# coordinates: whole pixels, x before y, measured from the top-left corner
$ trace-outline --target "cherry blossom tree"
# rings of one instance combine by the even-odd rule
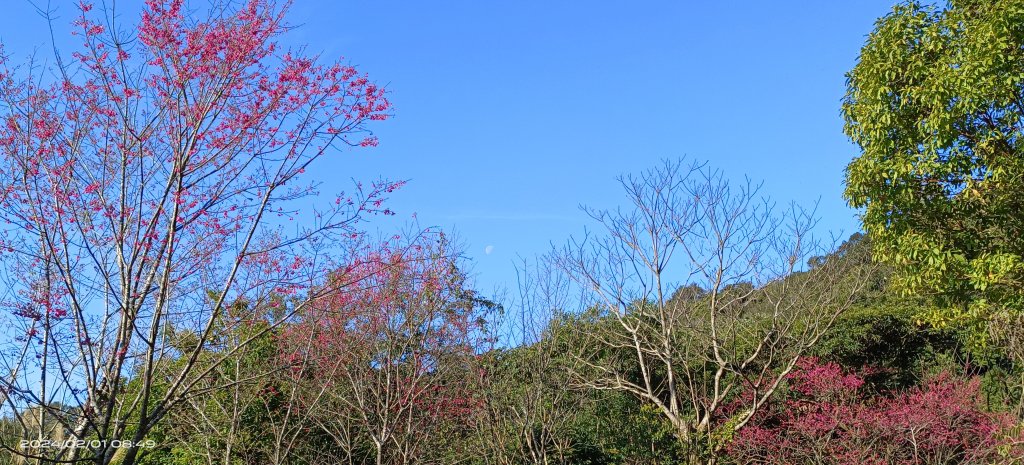
[[[367,213],[391,213],[381,206],[385,196],[401,184],[379,181],[310,208],[319,191],[303,172],[344,148],[376,145],[367,123],[388,118],[390,106],[384,90],[342,62],[326,62],[277,45],[286,30],[285,9],[269,0],[216,3],[204,15],[192,14],[182,0],[149,0],[135,27],[122,26],[113,12],[82,3],[73,28],[82,46],[69,58],[58,54],[52,66],[15,66],[7,56],[0,60],[0,243],[6,292],[0,301],[8,334],[0,351],[0,396],[5,414],[20,416],[32,411],[36,424],[60,423],[68,438],[100,441],[84,448],[20,448],[5,443],[9,452],[39,459],[80,460],[133,464],[140,448],[111,445],[114,440],[141,442],[158,422],[192,395],[208,369],[196,365],[226,308],[240,301],[259,309],[278,299],[283,307],[269,329],[331,290],[327,272],[337,268],[335,244],[355,234],[354,224]],[[191,334],[190,346],[170,345],[171,334]],[[128,393],[124,387],[130,377],[141,386]],[[246,340],[221,351],[226,357]]]
[[[427,233],[407,241],[400,238],[367,249],[339,271],[333,279],[359,284],[340,286],[347,290],[325,296],[300,315],[301,321],[288,327],[281,337],[290,348],[284,354],[293,360],[294,374],[312,381],[307,395],[301,397],[308,403],[317,403],[321,413],[313,415],[320,429],[328,433],[350,462],[361,445],[369,445],[369,461],[377,464],[452,463],[453,458],[443,456],[455,436],[469,433],[466,422],[477,406],[473,385],[477,356],[488,349],[492,341],[485,325],[495,305],[468,288],[466,274],[459,269],[457,257],[443,234]]]

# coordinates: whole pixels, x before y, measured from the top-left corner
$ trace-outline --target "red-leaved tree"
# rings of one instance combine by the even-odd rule
[[[325,296],[300,315],[301,321],[285,328],[281,338],[294,376],[306,381],[308,394],[301,397],[305,409],[319,412],[312,416],[320,429],[330,435],[347,460],[360,453],[359,445],[371,445],[370,459],[378,464],[449,463],[440,459],[453,443],[453,435],[468,433],[466,421],[477,404],[472,382],[477,355],[488,349],[490,341],[485,324],[494,305],[468,288],[465,273],[459,269],[457,257],[442,234],[429,233],[399,243],[400,238],[365,250],[334,275],[335,280],[358,284],[344,286],[347,290]]]
[[[944,372],[928,379],[922,385],[892,396],[871,397],[860,376],[846,372],[838,365],[807,358],[788,376],[790,396],[756,417],[756,422],[739,431],[727,449],[730,456],[739,464],[856,464],[879,465],[998,464],[1020,463],[1022,450],[1013,429],[1015,422],[1011,415],[986,412],[979,396],[980,379],[963,379]]]
[[[96,11],[83,2],[73,27],[83,46],[70,57],[57,56],[56,65],[17,67],[4,57],[0,65],[0,240],[5,286],[0,377],[3,414],[17,416],[28,440],[59,436],[97,441],[85,448],[21,448],[4,443],[9,452],[44,459],[111,461],[119,448],[121,463],[133,464],[139,448],[110,445],[113,440],[141,441],[158,421],[185,399],[205,372],[196,362],[225,307],[242,300],[252,308],[264,308],[272,298],[288,297],[282,320],[328,291],[327,272],[337,267],[331,245],[354,234],[352,224],[366,212],[383,212],[382,197],[399,185],[380,181],[299,213],[317,191],[302,174],[318,160],[345,147],[376,145],[365,123],[386,118],[390,108],[383,89],[340,62],[324,63],[276,45],[285,28],[284,9],[267,0],[216,3],[200,18],[180,0],[149,0],[136,26],[123,27],[112,10]],[[167,342],[170,334],[193,334],[191,347],[176,348]]]

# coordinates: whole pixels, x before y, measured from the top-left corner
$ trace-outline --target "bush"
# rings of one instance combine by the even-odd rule
[[[803,359],[790,376],[788,396],[774,405],[736,435],[726,451],[737,464],[897,464],[904,465],[1012,463],[1022,456],[1015,419],[1009,414],[986,412],[980,399],[978,378],[964,379],[944,372],[926,379],[921,385],[889,396],[871,396],[862,375],[848,372],[835,363],[820,363],[816,358]]]

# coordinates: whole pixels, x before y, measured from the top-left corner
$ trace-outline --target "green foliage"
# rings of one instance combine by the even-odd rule
[[[265,320],[252,318],[247,304],[238,301],[218,322],[214,329],[214,337],[205,346],[196,364],[200,371],[210,371],[199,383],[200,394],[192,396],[164,422],[146,436],[157,444],[157,448],[140,450],[137,464],[186,464],[207,462],[211,460],[241,464],[254,460],[266,460],[266,422],[279,406],[274,402],[280,395],[273,387],[277,346]],[[173,347],[185,354],[193,348],[197,339],[193,334],[170,331]],[[170,366],[161,368],[172,374],[185,360],[180,358],[172,361]],[[162,383],[154,386],[154,395],[163,396],[167,386]],[[254,339],[241,349],[230,352],[240,340]],[[126,387],[130,393],[139,390],[137,377]],[[135,432],[131,425],[126,432],[129,436]],[[229,442],[231,453],[227,452]]]
[[[846,169],[846,197],[852,206],[863,209],[863,226],[872,240],[876,257],[894,267],[893,283],[900,291],[938,296],[939,306],[927,319],[937,327],[956,325],[976,328],[975,339],[984,339],[982,328],[993,312],[1024,309],[1024,259],[1024,177],[1024,148],[1022,144],[1024,109],[1024,0],[952,0],[942,8],[913,2],[898,4],[890,14],[880,19],[862,50],[857,66],[847,75],[848,89],[843,105],[846,133],[863,151]]]
[[[640,402],[631,396],[615,392],[601,392],[593,395],[585,410],[578,415],[571,433],[576,446],[568,463],[586,465],[653,464],[668,465],[685,463],[685,447],[676,438],[672,427],[655,407]]]
[[[877,300],[843,315],[837,322],[836,327],[815,351],[818,356],[846,367],[871,367],[870,373],[865,378],[881,390],[892,390],[911,386],[919,382],[919,374],[923,367],[936,364],[940,354],[956,351],[959,347],[958,336],[952,331],[933,328],[920,320],[921,307],[917,301],[882,295]]]

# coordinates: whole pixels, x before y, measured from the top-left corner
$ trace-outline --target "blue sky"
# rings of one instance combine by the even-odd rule
[[[820,201],[821,229],[850,233],[859,229],[854,213],[842,201],[842,168],[857,152],[841,132],[840,101],[844,91],[844,73],[850,69],[875,19],[889,11],[892,1],[834,2],[582,2],[529,0],[513,2],[449,1],[422,2],[296,0],[289,17],[297,27],[283,41],[329,57],[341,55],[390,89],[396,117],[376,127],[381,146],[334,156],[312,172],[329,192],[348,187],[348,178],[369,179],[378,176],[411,180],[390,202],[403,222],[416,212],[420,225],[437,225],[460,236],[482,291],[514,282],[513,262],[517,256],[531,257],[581,231],[587,223],[578,206],[613,207],[623,201],[614,176],[647,169],[662,159],[686,156],[724,170],[729,177],[764,180],[764,193],[780,203]],[[49,36],[44,20],[33,15],[27,0],[7,3],[0,30],[8,54],[23,56],[35,47],[45,53]],[[137,15],[136,1],[117,3],[127,20]],[[60,23],[66,23],[73,11],[63,2],[53,2],[62,6]]]

